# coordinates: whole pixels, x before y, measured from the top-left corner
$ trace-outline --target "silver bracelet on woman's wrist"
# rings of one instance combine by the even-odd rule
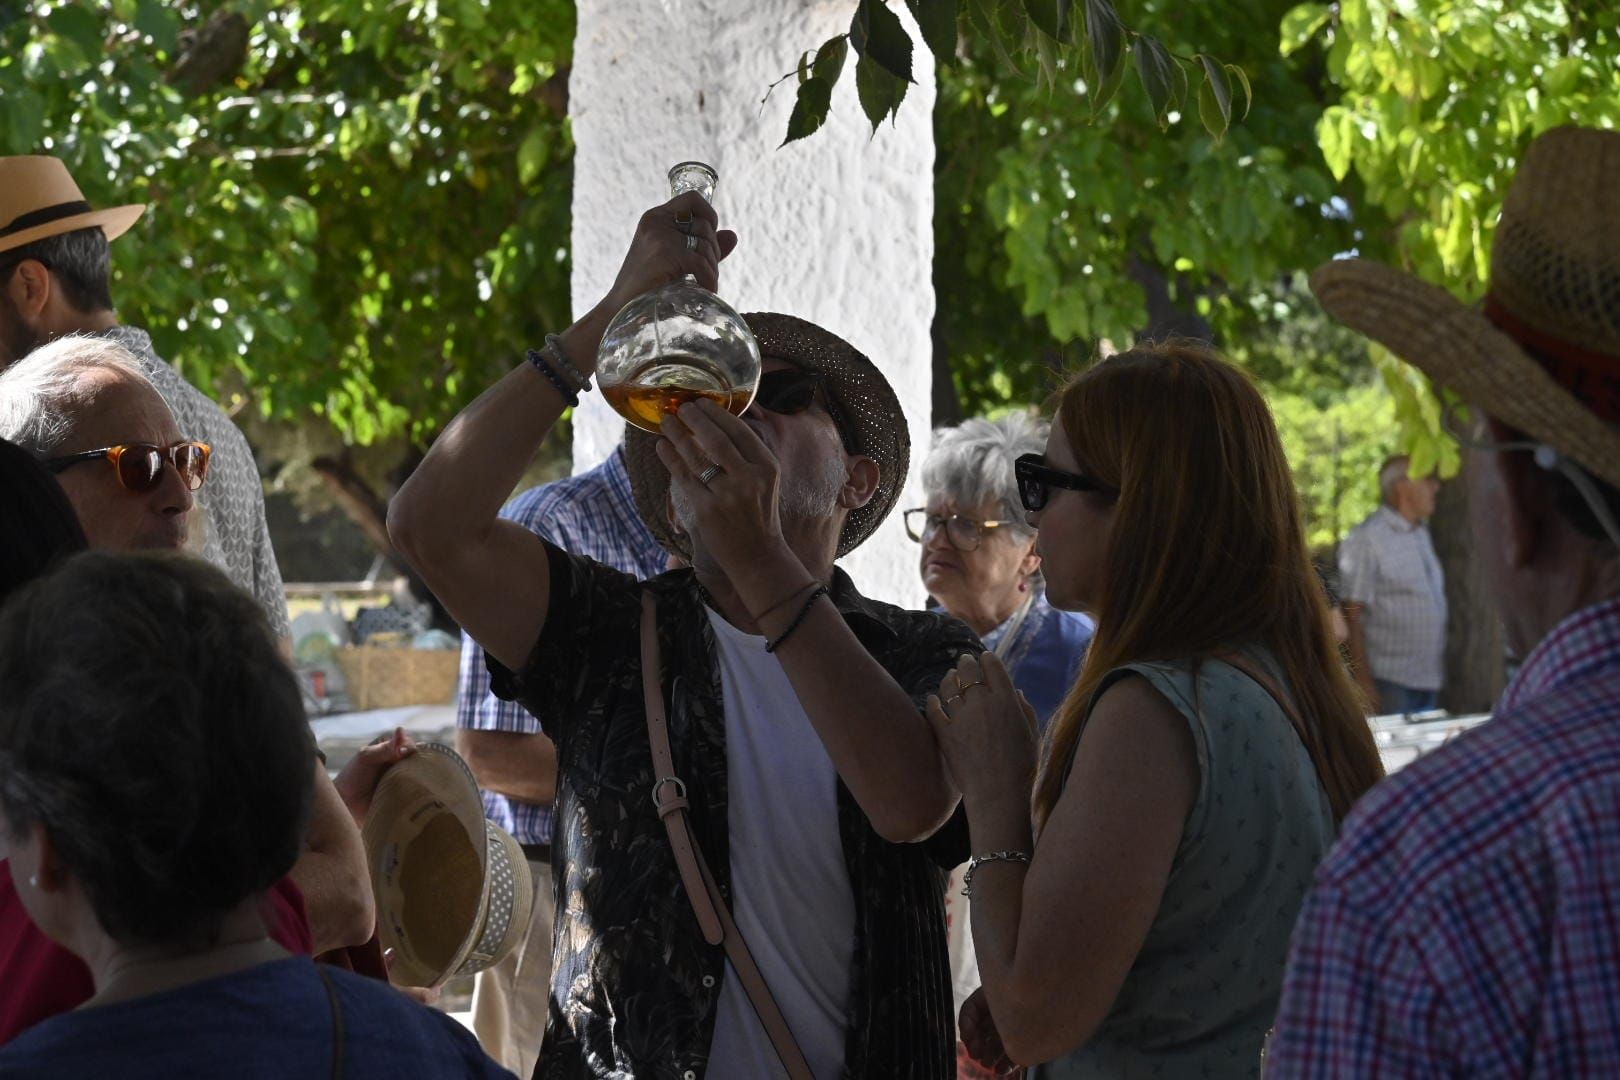
[[[962,897],[972,897],[972,881],[978,867],[983,864],[993,862],[1010,862],[1028,865],[1031,861],[1031,853],[1023,851],[1008,850],[988,853],[971,857],[963,879]]]

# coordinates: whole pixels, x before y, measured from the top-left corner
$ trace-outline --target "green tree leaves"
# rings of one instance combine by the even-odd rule
[[[1093,118],[1099,118],[1124,82],[1132,50],[1138,75],[1162,127],[1187,100],[1190,90],[1189,69],[1198,71],[1208,103],[1199,113],[1209,133],[1219,142],[1232,122],[1230,79],[1238,79],[1249,102],[1249,78],[1240,70],[1204,55],[1178,56],[1159,40],[1126,26],[1110,0],[905,0],[922,38],[943,69],[958,60],[961,26],[988,44],[1009,78],[1029,78],[1054,91],[1078,74]],[[848,39],[860,57],[856,74],[859,100],[874,129],[895,114],[913,77],[911,38],[887,0],[857,0]],[[805,53],[800,59],[799,88],[784,144],[808,136],[824,124],[832,88],[804,75]]]

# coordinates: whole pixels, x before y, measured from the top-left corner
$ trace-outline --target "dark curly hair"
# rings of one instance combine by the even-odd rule
[[[16,590],[68,556],[87,548],[87,541],[70,501],[48,469],[25,450],[6,439],[0,439],[0,604]]]
[[[298,689],[259,606],[213,566],[181,554],[85,552],[18,592],[0,612],[0,810],[15,837],[41,824],[66,868],[81,885],[106,933],[123,944],[211,942],[229,911],[287,874],[299,852],[312,802],[314,746]]]

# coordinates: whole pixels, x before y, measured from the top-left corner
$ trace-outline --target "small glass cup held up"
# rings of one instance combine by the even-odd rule
[[[631,424],[657,435],[663,417],[692,399],[705,398],[740,416],[754,399],[763,366],[758,345],[741,314],[689,275],[633,299],[612,319],[599,349],[596,371],[598,385],[607,402]],[[711,202],[718,174],[709,166],[699,162],[682,162],[668,171],[672,196],[695,190]]]

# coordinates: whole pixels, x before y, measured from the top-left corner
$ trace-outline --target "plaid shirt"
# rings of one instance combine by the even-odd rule
[[[1339,552],[1342,600],[1365,606],[1362,618],[1368,662],[1374,677],[1412,689],[1435,690],[1442,686],[1447,605],[1442,571],[1427,527],[1409,522],[1390,506],[1383,506],[1345,537]]]
[[[1566,618],[1531,654],[1504,696],[1496,717],[1401,771],[1368,794],[1347,821],[1341,840],[1323,863],[1296,929],[1267,1075],[1280,1077],[1421,1076],[1620,1076],[1620,634],[1620,600],[1610,600]]]
[[[637,513],[621,449],[617,449],[602,465],[578,475],[530,489],[517,496],[502,510],[501,517],[520,524],[566,551],[583,555],[643,580],[663,572],[669,557]],[[457,710],[457,727],[476,730],[541,733],[541,723],[518,703],[501,700],[490,693],[490,683],[482,649],[464,633]],[[483,794],[486,815],[521,843],[550,844],[552,837],[552,813],[549,805],[517,801],[487,790]]]

